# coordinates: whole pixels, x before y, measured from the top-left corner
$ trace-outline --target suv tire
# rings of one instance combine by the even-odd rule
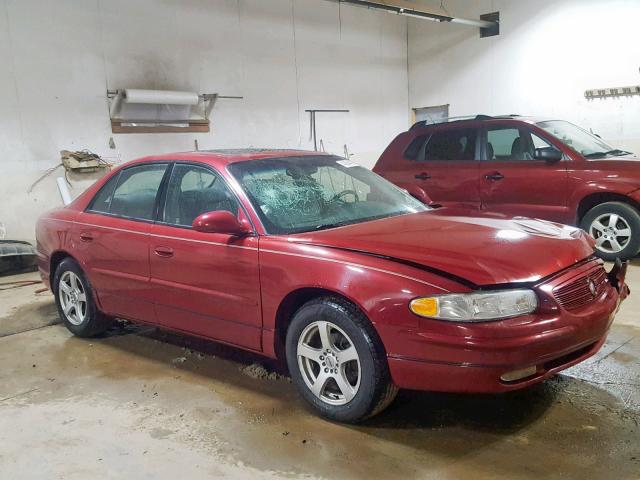
[[[640,213],[633,206],[620,202],[607,202],[594,207],[585,214],[580,224],[581,228],[596,239],[596,255],[605,260],[612,261],[618,258],[625,260],[633,258],[640,249]]]

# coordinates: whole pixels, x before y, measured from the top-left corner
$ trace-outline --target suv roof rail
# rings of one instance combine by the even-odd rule
[[[427,123],[427,120],[418,121],[411,126],[410,131],[416,129],[424,127],[428,125],[433,125],[454,122],[459,122],[477,120],[489,120],[499,118],[508,118],[519,117],[520,115],[515,114],[501,115],[497,116],[493,116],[482,114],[476,114],[478,115],[459,116],[449,117],[445,118],[441,121],[431,123]]]

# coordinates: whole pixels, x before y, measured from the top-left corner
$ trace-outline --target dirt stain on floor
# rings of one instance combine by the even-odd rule
[[[69,337],[61,326],[56,327],[52,340],[32,341],[28,348],[38,348],[54,372],[62,372],[63,389],[31,394],[30,403],[70,399],[113,401],[130,410],[133,429],[159,441],[171,441],[229,464],[284,476],[308,475],[331,478],[397,478],[603,478],[638,479],[640,470],[640,411],[620,394],[617,383],[632,384],[634,375],[613,353],[571,375],[561,375],[533,388],[502,395],[459,395],[403,391],[388,411],[360,426],[346,426],[322,420],[306,409],[280,365],[222,345],[160,332],[155,329],[121,325],[101,339],[87,340]],[[590,375],[606,366],[611,384],[594,381]],[[261,362],[268,375],[254,375],[256,362]],[[627,387],[638,397],[640,386]],[[636,355],[640,349],[627,342],[635,351],[624,355]]]
[[[39,302],[37,303],[31,303],[23,305],[14,309],[7,315],[0,318],[0,337],[11,335],[60,323],[60,319],[54,302]]]

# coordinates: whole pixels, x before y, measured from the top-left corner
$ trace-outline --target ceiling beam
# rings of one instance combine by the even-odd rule
[[[394,14],[435,21],[440,22],[447,22],[476,27],[481,28],[492,28],[497,26],[496,22],[483,20],[469,19],[453,16],[442,10],[438,10],[417,4],[404,0],[330,0],[335,2],[359,6],[372,9],[383,11]]]

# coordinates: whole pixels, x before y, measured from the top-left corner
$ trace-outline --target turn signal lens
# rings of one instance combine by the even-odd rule
[[[419,298],[414,300],[410,304],[410,308],[412,312],[418,315],[426,317],[433,317],[437,316],[438,312],[438,303],[436,298]]]
[[[511,290],[480,291],[461,294],[449,294],[413,299],[408,306],[412,312],[422,317],[461,322],[472,322],[497,320],[527,314],[536,310],[538,303],[536,294],[533,290],[525,289]]]

